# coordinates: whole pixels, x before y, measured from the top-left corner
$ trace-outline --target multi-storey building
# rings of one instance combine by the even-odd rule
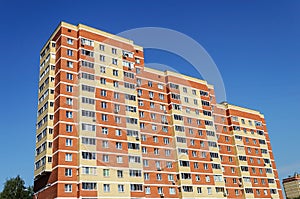
[[[168,71],[158,71],[144,66],[143,48],[134,44],[133,41],[83,25],[76,26],[62,22],[57,28],[41,51],[40,58],[40,74],[36,142],[34,182],[35,198],[81,198],[85,199],[102,198],[283,198],[268,133],[263,115],[257,111],[224,103],[216,104],[213,86],[203,80]]]
[[[294,176],[290,176],[287,178],[283,179],[283,185],[286,197],[290,199],[297,198],[299,198],[300,196],[300,174],[296,173],[295,172]]]

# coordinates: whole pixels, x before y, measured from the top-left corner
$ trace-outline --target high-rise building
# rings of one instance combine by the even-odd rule
[[[300,197],[300,174],[296,173],[295,172],[294,176],[290,176],[287,178],[283,179],[283,185],[286,197],[290,199],[296,198]]]
[[[80,24],[76,26],[62,22],[57,28],[41,50],[36,139],[36,150],[34,176],[34,184],[35,198],[79,198],[83,199],[110,198],[138,199],[143,198],[283,198],[274,158],[264,117],[260,112],[225,103],[217,104],[215,99],[214,88],[205,81],[170,71],[159,71],[144,66],[143,48],[134,44],[133,41]]]

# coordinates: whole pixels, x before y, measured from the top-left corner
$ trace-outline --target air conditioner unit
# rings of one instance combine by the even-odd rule
[[[96,122],[96,119],[93,119],[93,122]]]
[[[136,137],[136,141],[139,141],[141,139],[138,137]]]
[[[156,171],[162,171],[162,168],[160,167],[156,169],[158,170]]]
[[[224,192],[223,196],[224,194],[224,197],[228,196],[228,194]]]
[[[164,194],[162,193],[161,192],[160,197],[164,197]]]

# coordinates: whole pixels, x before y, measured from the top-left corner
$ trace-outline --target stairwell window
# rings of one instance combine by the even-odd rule
[[[72,192],[72,184],[65,184],[65,190],[64,188],[65,192]]]
[[[69,118],[73,118],[73,112],[69,111],[66,111],[66,117]]]
[[[66,146],[72,146],[72,139],[67,138],[66,141]]]
[[[72,161],[72,154],[67,153],[66,155],[65,153],[65,161],[69,161],[67,162]]]
[[[66,168],[65,171],[65,176],[70,177],[72,176],[72,169],[70,168]]]
[[[73,68],[73,62],[69,61],[67,61],[67,67],[72,68]]]
[[[73,39],[69,38],[67,38],[67,42],[69,45],[73,45],[74,44]]]
[[[68,93],[69,92],[73,92],[73,86],[67,85],[66,89]]]
[[[69,56],[73,56],[73,51],[69,49],[67,51],[67,55]]]
[[[69,80],[73,80],[73,74],[67,73],[67,79]]]

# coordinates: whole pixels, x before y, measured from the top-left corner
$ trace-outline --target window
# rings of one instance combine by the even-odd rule
[[[163,194],[163,188],[161,187],[156,188],[158,189],[158,194]]]
[[[184,97],[184,101],[187,103],[189,103],[189,101],[188,97]]]
[[[102,159],[104,163],[105,162],[109,162],[109,156],[107,155],[103,155]]]
[[[208,96],[208,92],[201,90],[200,91],[200,95],[203,96]]]
[[[110,192],[110,185],[108,184],[103,184],[103,188],[104,192]]]
[[[97,139],[93,138],[82,137],[82,144],[92,145],[96,145],[96,140]]]
[[[92,175],[96,175],[96,168],[94,167],[83,167],[82,169],[82,173],[85,174]]]
[[[118,64],[118,60],[114,58],[112,58],[112,64],[117,65]]]
[[[198,103],[197,99],[195,99],[193,100],[195,105],[198,105]]]
[[[113,86],[117,88],[119,87],[119,82],[117,81],[113,81]]]
[[[234,173],[235,173],[235,168],[231,167],[231,172]]]
[[[107,135],[108,133],[108,128],[104,127],[102,129],[102,134],[103,134]]]
[[[124,192],[124,185],[120,185],[119,183],[118,188],[118,192]]]
[[[83,45],[94,46],[94,41],[88,39],[82,38],[81,39],[81,44]]]
[[[163,141],[164,139],[164,144],[169,144],[170,143],[169,138],[164,138]]]
[[[206,101],[202,100],[201,102],[203,106],[210,106],[210,105],[209,101]]]
[[[119,178],[123,178],[123,171],[121,170],[117,170],[117,177]]]
[[[67,51],[67,55],[69,56],[73,56],[73,51],[69,49]]]
[[[117,156],[116,160],[117,158],[117,163],[123,163],[123,157],[121,156]]]
[[[73,39],[69,38],[67,38],[67,42],[69,45],[73,45]]]
[[[115,70],[113,70],[113,75],[116,76],[118,76],[118,70],[113,69]]]
[[[115,92],[114,93],[114,97],[115,99],[119,99],[119,95],[120,97],[119,93]]]
[[[110,174],[110,170],[108,169],[103,169],[103,177],[109,177]]]
[[[67,73],[67,79],[69,80],[73,80],[73,74]]]
[[[105,56],[104,55],[100,55],[100,61],[104,62],[105,60]]]
[[[66,146],[72,146],[72,139],[67,138],[66,141]]]
[[[239,195],[239,190],[236,189],[235,191],[235,195]]]
[[[112,54],[117,54],[117,49],[113,48],[112,49]]]
[[[172,195],[176,194],[176,191],[174,187],[170,187],[169,190],[169,194]]]
[[[73,62],[69,61],[67,61],[67,67],[72,68],[73,68]]]
[[[102,142],[102,147],[104,148],[108,148],[108,142],[109,141],[105,140],[103,141]]]
[[[82,61],[81,64],[81,66],[88,68],[94,68],[94,63],[89,62],[85,61]]]
[[[82,185],[82,189],[85,190],[96,190],[97,188],[97,184],[95,183],[87,182],[83,182]]]
[[[100,66],[100,72],[102,73],[106,73],[106,67],[102,66]]]
[[[202,191],[201,187],[197,187],[197,193],[200,194],[202,193]]]
[[[164,94],[159,93],[159,98],[160,100],[164,100]]]
[[[116,142],[116,149],[122,149],[122,143],[120,142]]]
[[[158,89],[162,89],[161,90],[163,89],[163,85],[162,84],[158,84]]]
[[[73,86],[67,85],[66,89],[68,93],[69,92],[73,92]]]
[[[66,104],[69,105],[73,105],[73,99],[69,98],[66,99]]]
[[[65,161],[72,161],[72,154],[67,153],[66,155],[65,153]]]
[[[206,163],[203,164],[204,170],[208,170],[208,164]]]
[[[73,130],[72,125],[68,125],[67,123],[66,128],[67,133],[68,132],[72,132],[72,128]]]
[[[193,186],[182,186],[183,192],[193,192]]]
[[[102,52],[103,51],[105,50],[105,46],[103,44],[99,44],[99,48]]]
[[[145,187],[145,194],[151,194],[151,192],[150,187]]]
[[[81,52],[81,54],[86,56],[93,57],[94,57],[94,52],[88,50],[82,49]]]
[[[70,177],[72,176],[72,169],[70,168],[66,168],[65,171],[65,176]]]
[[[102,114],[102,118],[101,116],[102,120],[103,121],[108,121],[108,115],[106,114]]]
[[[96,158],[96,154],[91,152],[82,152],[82,158],[88,160],[95,160]]]
[[[94,92],[95,90],[95,88],[91,86],[83,85],[82,86],[82,90],[85,91],[90,92]]]
[[[106,79],[104,78],[100,78],[100,83],[102,84],[106,84]]]
[[[149,161],[147,160],[143,160],[143,165],[144,167],[148,167],[149,165]]]
[[[138,191],[143,191],[143,185],[141,184],[130,184],[130,190],[135,192]]]
[[[65,184],[65,190],[64,188],[65,192],[72,192],[72,185],[70,184]]]

